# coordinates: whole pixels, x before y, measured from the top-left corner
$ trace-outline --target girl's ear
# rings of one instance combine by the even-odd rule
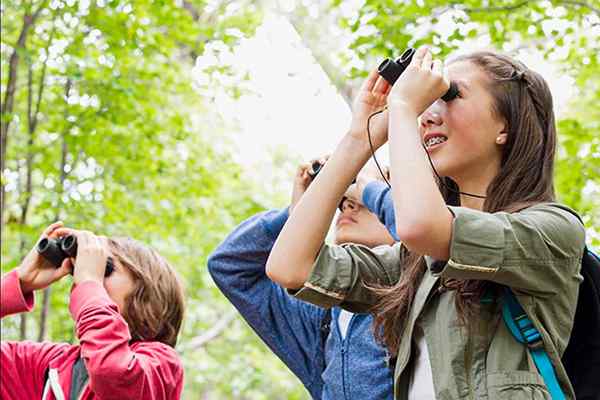
[[[495,142],[499,145],[503,145],[506,143],[507,139],[507,133],[506,133],[503,131],[497,136]]]

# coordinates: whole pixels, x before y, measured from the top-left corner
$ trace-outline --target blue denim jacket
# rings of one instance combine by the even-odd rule
[[[346,336],[343,340],[338,325],[339,308],[332,308],[331,330],[325,341],[324,352],[320,328],[326,310],[310,304],[300,301],[288,295],[284,289],[271,281],[265,274],[265,264],[276,239],[288,217],[288,209],[280,211],[272,210],[254,216],[240,224],[219,246],[209,257],[208,264],[209,272],[220,289],[264,342],[290,369],[298,377],[314,399],[331,400],[352,400],[393,399],[393,372],[388,365],[388,352],[375,342],[372,332],[372,316],[367,314],[355,314],[350,321]],[[392,199],[386,184],[375,182],[368,185],[364,192],[363,200],[368,208],[378,216],[396,239]]]

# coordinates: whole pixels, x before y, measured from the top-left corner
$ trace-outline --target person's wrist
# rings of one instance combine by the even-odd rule
[[[102,284],[103,280],[103,277],[100,277],[94,274],[86,273],[82,273],[78,275],[74,275],[74,279],[73,280],[74,284],[79,284],[88,281],[94,281]]]
[[[412,117],[417,118],[420,113],[416,109],[416,105],[415,105],[403,98],[395,97],[388,100],[388,109],[391,117],[392,116]]]
[[[367,160],[370,155],[371,155],[371,151],[368,140],[366,130],[364,130],[364,134],[360,134],[355,131],[350,130],[343,138],[340,143],[340,147],[346,150],[351,152],[358,157],[363,158],[366,156]]]
[[[23,279],[19,277],[19,282],[21,290],[21,291],[23,294],[27,294],[32,292],[35,290],[31,284]]]

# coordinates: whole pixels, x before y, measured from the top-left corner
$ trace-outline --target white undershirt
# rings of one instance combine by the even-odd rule
[[[345,339],[349,325],[351,319],[354,314],[345,310],[341,310],[341,311],[338,318],[338,324],[342,338],[343,339]]]
[[[424,334],[417,324],[415,327],[415,333],[416,349],[414,362],[413,375],[409,387],[408,400],[435,400],[434,386],[433,382],[431,366],[429,359],[428,350]]]

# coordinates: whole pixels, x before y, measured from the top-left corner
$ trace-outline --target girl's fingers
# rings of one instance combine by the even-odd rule
[[[437,59],[433,61],[432,67],[432,71],[434,74],[442,76],[443,74],[443,65],[441,60]]]
[[[420,46],[416,51],[410,64],[419,68],[421,67],[424,58],[426,53],[428,52],[428,48],[425,46]]]
[[[388,96],[391,91],[392,87],[393,86],[388,84],[388,85],[383,93],[383,95]]]
[[[57,278],[61,278],[66,275],[70,273],[72,270],[72,262],[70,258],[65,258],[62,263],[60,267],[56,271],[55,275]]]
[[[361,87],[361,91],[372,91],[376,83],[379,76],[377,67],[376,69],[375,67],[369,74],[365,81],[364,82]]]
[[[44,231],[42,235],[42,237],[47,237],[51,235],[56,229],[63,226],[63,222],[61,221],[57,221],[48,226]]]
[[[75,234],[75,230],[71,228],[65,227],[59,227],[61,228],[57,228],[53,233],[60,236],[71,234]]]
[[[421,68],[427,70],[431,70],[432,68],[432,56],[431,52],[427,51],[424,56],[423,59],[421,66]]]
[[[373,92],[378,93],[384,94],[391,86],[383,77],[379,76],[373,89]]]

